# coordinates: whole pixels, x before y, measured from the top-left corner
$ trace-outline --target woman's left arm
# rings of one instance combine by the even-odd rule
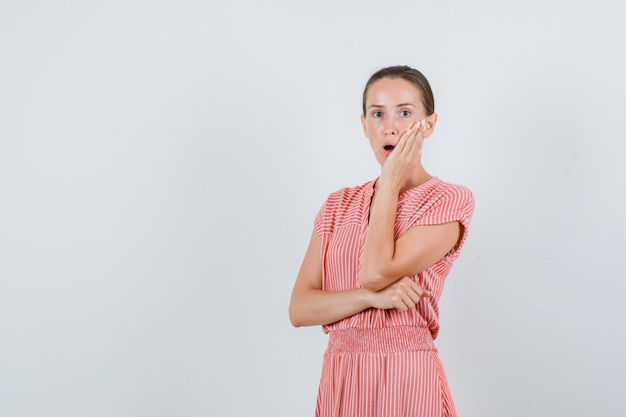
[[[425,122],[421,121],[415,124],[402,135],[393,151],[384,163],[371,206],[370,219],[363,250],[359,279],[362,286],[370,290],[377,291],[406,276],[411,276],[421,272],[440,260],[458,243],[462,230],[461,224],[457,221],[431,226],[414,226],[395,241],[394,231],[398,200],[401,190],[410,183],[415,172],[422,170],[420,162]]]
[[[398,191],[393,188],[381,184],[374,198],[370,214],[370,221],[365,241],[359,278],[361,284],[364,288],[374,291],[381,290],[405,276],[411,276],[423,271],[440,260],[455,247],[461,235],[463,226],[457,221],[431,226],[415,226],[408,230],[399,238],[395,241],[394,234],[395,221],[398,199]]]

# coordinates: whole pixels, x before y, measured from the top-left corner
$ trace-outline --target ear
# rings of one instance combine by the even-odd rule
[[[433,132],[437,121],[438,117],[436,113],[432,114],[426,118],[426,127],[424,133],[424,138],[429,138]]]
[[[365,119],[365,115],[362,114],[361,117],[361,122],[363,131],[366,138],[368,138],[367,128],[366,126]]]

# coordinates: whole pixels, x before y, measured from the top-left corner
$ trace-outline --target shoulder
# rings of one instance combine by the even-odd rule
[[[413,190],[403,203],[401,211],[402,217],[408,219],[412,225],[420,224],[427,225],[438,224],[456,220],[460,221],[465,224],[469,224],[469,221],[473,213],[475,203],[473,195],[469,188],[462,185],[446,182],[437,177],[433,177],[427,182]]]
[[[325,205],[330,206],[343,206],[350,205],[351,202],[362,200],[364,196],[373,189],[374,179],[363,184],[352,187],[345,187],[331,193],[326,200]]]
[[[474,211],[475,203],[473,194],[469,188],[459,184],[451,183],[440,180],[437,181],[436,190],[437,198],[433,205],[432,214],[443,219],[449,218],[448,220],[456,219],[466,226],[468,226]]]
[[[439,206],[443,204],[455,202],[458,204],[469,205],[473,204],[474,200],[472,192],[466,187],[462,185],[446,182],[437,177],[432,177],[431,179],[419,186],[409,191],[400,198],[401,205],[418,208],[423,210]]]
[[[373,189],[374,179],[364,184],[353,187],[346,187],[333,192],[328,196],[318,213],[315,220],[316,230],[320,231],[331,231],[338,227],[348,224],[355,224],[361,222],[363,211],[369,203]]]
[[[469,188],[463,185],[448,182],[444,181],[437,177],[433,177],[426,185],[424,192],[426,199],[431,201],[433,203],[438,202],[439,204],[446,203],[453,203],[463,205],[474,205],[474,198],[473,194]]]

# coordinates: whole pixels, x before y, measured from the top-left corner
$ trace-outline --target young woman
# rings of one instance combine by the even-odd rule
[[[421,162],[422,144],[433,132],[437,119],[431,87],[421,72],[406,66],[395,66],[381,69],[371,76],[364,89],[362,122],[363,130],[382,169],[379,177],[362,185],[333,192],[327,199],[315,218],[313,233],[293,289],[289,311],[293,326],[321,325],[329,337],[318,394],[316,417],[421,417],[456,416],[446,378],[433,342],[439,331],[439,303],[445,280],[466,239],[474,205],[473,196],[467,188],[442,181],[426,172]]]

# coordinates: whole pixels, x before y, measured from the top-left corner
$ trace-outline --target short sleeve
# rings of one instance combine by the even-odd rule
[[[324,224],[324,219],[328,202],[328,200],[326,200],[322,205],[314,219],[313,225],[315,233],[319,236],[323,234],[325,229]]]
[[[336,210],[338,203],[337,193],[332,193],[324,202],[318,212],[314,219],[314,230],[319,237],[325,234],[329,234],[333,232],[334,228],[334,219]]]
[[[463,233],[455,247],[449,255],[457,254],[467,237],[469,228],[475,205],[474,197],[470,190],[463,186],[450,184],[426,210],[417,214],[413,220],[413,226],[423,226],[443,224],[456,221],[463,225]]]

